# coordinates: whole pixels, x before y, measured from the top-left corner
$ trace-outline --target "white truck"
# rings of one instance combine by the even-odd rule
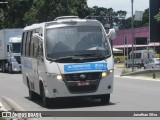
[[[21,41],[22,33],[23,29],[4,29],[0,30],[0,70],[3,72],[10,72],[8,73],[16,72],[20,72],[21,70],[21,66],[20,51]]]

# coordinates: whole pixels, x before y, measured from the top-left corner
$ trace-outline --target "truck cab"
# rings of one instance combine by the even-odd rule
[[[20,72],[21,70],[21,64],[20,51],[21,41],[21,37],[10,37],[9,40],[9,44],[7,46],[8,59],[6,60],[8,60],[8,64],[6,68],[8,68],[8,70],[10,73],[15,72]]]

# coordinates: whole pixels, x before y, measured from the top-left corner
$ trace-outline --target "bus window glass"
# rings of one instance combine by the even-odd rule
[[[105,33],[106,32],[102,31],[102,28],[98,26],[75,26],[73,27],[65,27],[49,29],[47,31],[46,45],[47,57],[52,59],[56,59],[60,57],[63,57],[72,55],[83,52],[86,53],[95,53],[95,51],[99,54],[104,55],[102,56],[107,56],[111,54],[108,41],[105,38]]]

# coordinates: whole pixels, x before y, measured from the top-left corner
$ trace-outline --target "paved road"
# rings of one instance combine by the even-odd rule
[[[26,87],[23,83],[21,74],[8,74],[0,73],[0,97],[5,96],[10,98],[17,103],[23,108],[26,110],[30,111],[34,110],[39,111],[53,110],[60,111],[79,111],[77,110],[84,111],[135,111],[160,111],[160,83],[159,81],[139,80],[141,79],[127,78],[115,77],[114,82],[114,91],[112,95],[111,96],[111,101],[109,105],[101,105],[100,101],[99,100],[95,100],[91,101],[90,99],[72,100],[66,99],[68,100],[63,100],[57,103],[59,105],[55,106],[52,106],[48,109],[42,107],[41,104],[40,100],[37,100],[33,102],[28,99],[28,91]]]

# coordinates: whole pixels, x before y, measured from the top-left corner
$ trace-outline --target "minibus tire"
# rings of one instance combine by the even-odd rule
[[[28,87],[29,95],[29,99],[31,100],[35,100],[36,98],[36,93],[35,93],[31,90],[29,85],[29,81],[27,80]]]
[[[42,85],[41,91],[42,103],[43,107],[46,107],[46,109],[49,105],[49,100],[45,95],[44,87]]]
[[[31,100],[35,100],[35,97],[34,92],[29,89],[29,99]]]
[[[104,104],[108,104],[110,100],[110,94],[105,94],[107,95],[102,95],[100,99],[101,99],[101,103]]]

